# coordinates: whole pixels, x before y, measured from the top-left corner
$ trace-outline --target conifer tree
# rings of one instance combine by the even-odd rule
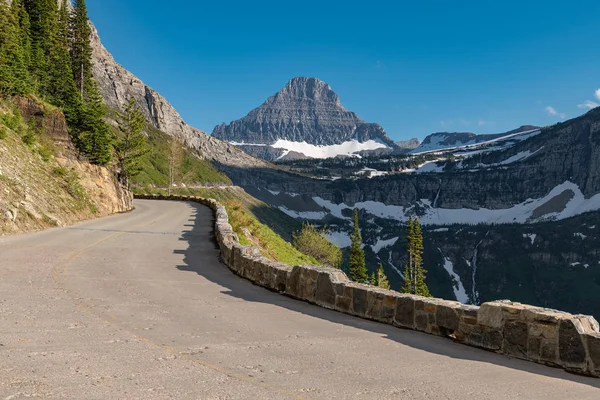
[[[58,20],[58,4],[56,0],[23,0],[25,8],[29,16],[30,26],[31,48],[31,57],[30,70],[37,92],[43,95],[49,95],[49,70],[52,66],[50,59],[51,50],[54,44],[56,33],[56,27]]]
[[[404,283],[401,289],[401,292],[404,293],[414,294],[414,289],[413,284],[414,280],[413,275],[414,268],[413,267],[413,242],[414,228],[413,219],[410,215],[407,227],[407,242],[408,262],[405,268],[404,275]]]
[[[384,271],[383,266],[384,265],[380,264],[377,272],[376,283],[377,281],[377,286],[384,289],[390,289],[390,284]]]
[[[65,114],[67,120],[71,126],[75,126],[79,125],[82,109],[82,101],[76,88],[71,69],[71,62],[69,52],[69,44],[68,40],[69,32],[69,16],[67,6],[67,0],[62,0],[62,4],[57,14],[57,20],[54,29],[54,34],[49,56],[50,65],[48,87],[49,92],[47,96],[53,104],[61,108]]]
[[[410,217],[407,229],[407,247],[409,260],[405,269],[404,277],[405,281],[401,290],[404,293],[408,293],[431,297],[429,290],[425,282],[426,271],[423,266],[423,251],[424,251],[421,227],[417,218]]]
[[[362,240],[359,227],[359,218],[358,209],[354,209],[354,230],[351,239],[350,258],[349,262],[350,266],[350,278],[354,281],[362,283],[366,282],[368,278],[367,271],[365,264],[365,257],[364,250],[361,248]]]
[[[6,0],[0,0],[0,94],[11,95],[26,93],[28,90],[28,75],[25,52],[22,46],[19,19],[19,4],[15,3],[9,6]]]
[[[423,239],[421,227],[418,218],[415,218],[414,223],[414,256],[415,280],[414,284],[415,290],[415,294],[427,297],[432,297],[425,282],[426,271],[423,266],[423,251],[424,253]]]
[[[378,286],[378,284],[377,275],[373,272],[369,278],[369,284],[373,285],[374,286]]]
[[[141,110],[132,97],[128,102],[123,113],[118,113],[118,123],[122,136],[118,141],[116,148],[117,158],[121,171],[120,175],[123,182],[128,183],[130,178],[140,173],[143,168],[140,162],[141,157],[148,152],[147,143],[147,139],[143,132],[145,124],[145,119]]]
[[[76,86],[82,97],[86,102],[93,81],[92,66],[91,32],[87,12],[87,8],[85,0],[75,0],[73,6],[73,12],[70,19],[71,43],[71,53],[72,71]]]
[[[83,108],[80,120],[80,124],[81,132],[78,136],[77,141],[79,147],[82,152],[87,155],[92,163],[100,165],[105,165],[109,164],[112,158],[112,152],[114,141],[114,137],[108,125],[104,120],[106,113],[106,109],[104,105],[102,96],[96,83],[92,80],[88,93],[88,101]]]
[[[24,0],[13,0],[11,7],[13,7],[13,15],[17,15],[18,23],[19,25],[20,41],[25,69],[24,76],[27,92],[33,91],[34,89],[30,72],[31,64],[31,52],[32,50],[31,45],[30,28],[31,30],[29,15],[25,9]]]

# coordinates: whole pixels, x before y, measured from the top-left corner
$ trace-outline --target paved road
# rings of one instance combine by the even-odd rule
[[[137,201],[135,212],[35,234],[0,239],[0,399],[40,398],[57,399],[503,399],[600,399],[600,380],[575,376],[565,372],[455,344],[448,340],[366,321],[305,304],[259,288],[230,273],[218,260],[218,252],[211,236],[212,214],[206,207],[188,203]]]

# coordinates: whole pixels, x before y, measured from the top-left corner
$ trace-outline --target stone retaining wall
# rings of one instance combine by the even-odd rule
[[[598,322],[591,316],[577,315],[506,301],[487,302],[479,306],[465,305],[457,302],[405,294],[353,282],[340,270],[312,265],[294,266],[272,261],[262,256],[258,248],[241,245],[228,220],[226,209],[215,200],[196,197],[148,195],[135,197],[143,199],[191,201],[203,204],[215,210],[215,231],[225,264],[236,274],[268,289],[333,310],[395,326],[450,338],[457,342],[518,358],[565,369],[578,374],[600,377],[600,332]]]

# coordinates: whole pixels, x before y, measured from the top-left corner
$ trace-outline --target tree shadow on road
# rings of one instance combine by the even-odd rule
[[[388,325],[355,317],[309,304],[260,287],[236,275],[221,261],[220,252],[214,233],[214,217],[210,208],[194,203],[188,203],[194,210],[195,220],[183,234],[180,240],[188,242],[187,250],[176,250],[175,253],[184,254],[184,265],[176,266],[180,271],[193,272],[216,284],[225,288],[221,293],[249,302],[264,303],[284,308],[290,311],[329,321],[330,322],[376,333],[395,342],[423,351],[457,359],[493,364],[503,367],[556,379],[560,379],[600,388],[600,379],[571,374],[563,370],[509,357],[456,343],[448,339],[410,330],[401,329]]]

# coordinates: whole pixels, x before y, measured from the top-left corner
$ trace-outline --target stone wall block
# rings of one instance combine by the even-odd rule
[[[341,292],[342,292],[340,295],[340,285],[336,285],[336,293],[337,293],[336,297],[335,310],[348,314],[353,314],[353,289],[348,285],[342,283]]]
[[[587,343],[587,348],[589,353],[590,363],[590,371],[589,371],[592,375],[600,377],[600,333],[590,333],[585,335]]]
[[[367,307],[365,315],[367,318],[381,322],[384,322],[384,318],[383,305],[385,297],[385,291],[374,288],[369,288],[367,292]]]
[[[507,321],[503,327],[503,338],[502,349],[504,353],[519,358],[527,358],[528,350],[528,328],[527,323],[519,321]],[[537,345],[538,341],[534,341],[532,345]]]
[[[457,303],[447,302],[443,302],[437,306],[436,315],[436,323],[441,329],[443,335],[446,336],[452,335],[456,331],[458,331],[460,320],[458,310],[461,304]]]
[[[353,311],[352,314],[358,316],[362,317],[366,317],[367,305],[367,297],[369,289],[368,285],[356,283],[351,283],[350,285],[352,289],[352,307]]]
[[[288,280],[288,286],[286,289],[286,294],[299,299],[314,303],[316,300],[317,281],[319,273],[315,266],[305,265],[303,266],[297,266],[293,267]]]
[[[394,325],[410,329],[414,329],[415,325],[415,304],[418,297],[411,295],[404,294],[400,295],[396,298],[396,308],[394,317],[393,321]]]
[[[559,329],[559,339],[558,346],[560,362],[562,366],[571,369],[581,370],[585,368],[584,364],[586,360],[586,349],[583,340],[583,327],[578,319],[565,319],[560,322]]]
[[[340,286],[350,281],[342,271],[329,268],[324,268],[323,270],[319,271],[317,279],[316,298],[316,303],[321,306],[331,309],[335,309],[336,303],[336,298],[341,292]]]
[[[269,265],[270,265],[271,276],[270,277],[270,287],[275,290],[281,293],[285,293],[289,274],[291,273],[292,267],[286,264],[282,263],[276,263],[271,261]]]
[[[479,309],[477,315],[477,323],[483,326],[496,329],[501,329],[503,325],[504,321],[504,314],[502,308],[502,304],[495,302],[491,302],[482,304]]]

